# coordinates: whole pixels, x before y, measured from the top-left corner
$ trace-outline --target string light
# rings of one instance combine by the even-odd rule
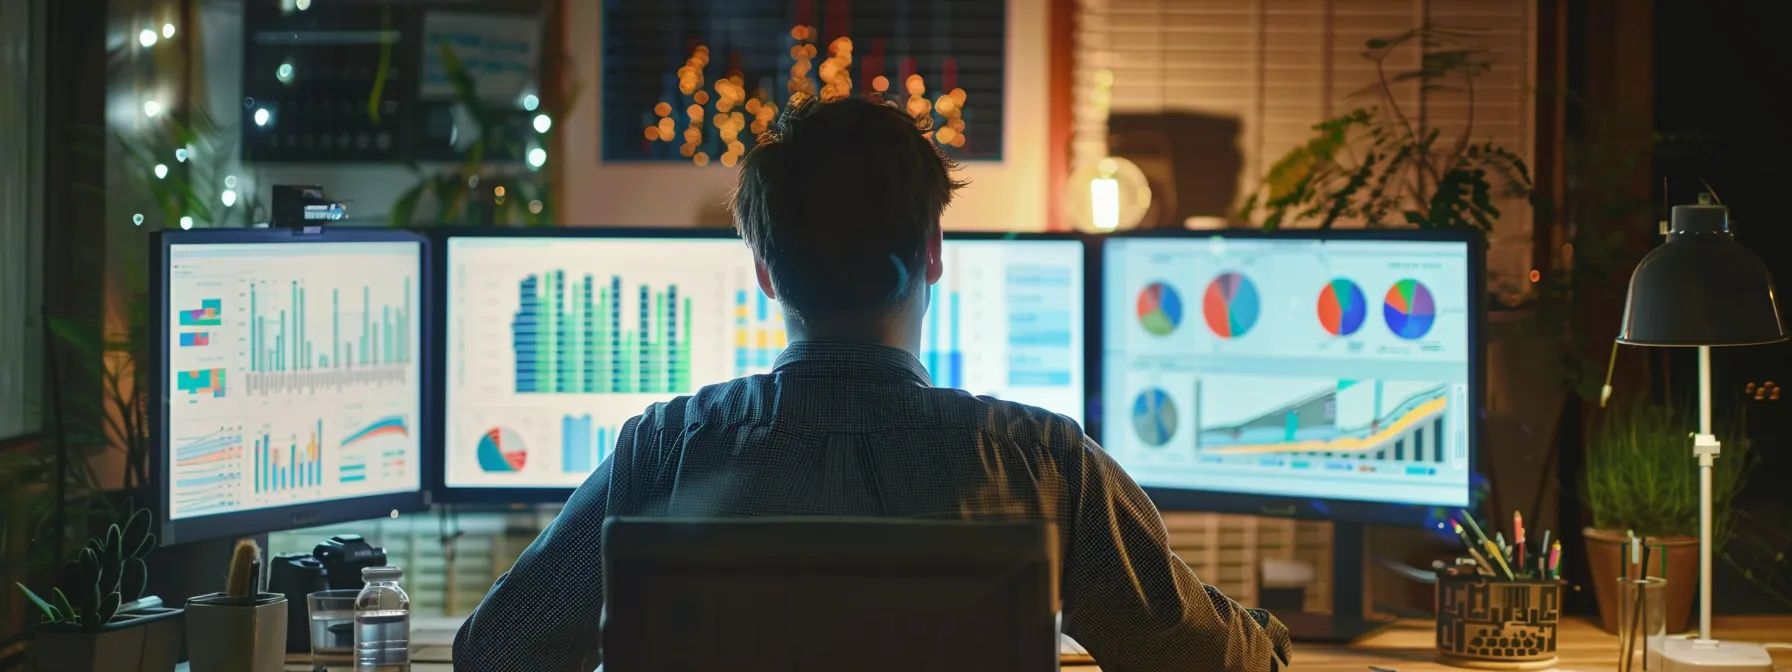
[[[189,157],[189,153],[187,149],[183,148],[177,148],[174,153],[177,162],[185,162]]]
[[[137,226],[141,226],[145,220],[144,214],[138,213],[132,216],[133,224]]]
[[[533,121],[533,128],[539,133],[546,133],[551,127],[551,120],[546,114],[536,115]]]
[[[172,38],[176,31],[174,24],[165,22],[161,29],[163,38]]]
[[[533,111],[537,109],[539,105],[539,98],[532,94],[525,94],[522,99],[522,106],[525,111]]]
[[[139,35],[139,41],[141,45],[146,48],[152,47],[156,43],[158,38],[156,33],[152,30],[148,29],[143,29]]]
[[[148,100],[143,103],[143,111],[146,116],[152,118],[156,117],[161,112],[161,106],[159,102],[154,100]]]
[[[533,214],[540,214],[543,208],[543,203],[539,200],[532,200],[528,205],[529,211]]]
[[[290,63],[283,63],[276,69],[276,79],[282,83],[289,83],[293,80],[294,68]]]
[[[237,199],[237,193],[232,189],[225,189],[221,194],[221,201],[225,207],[232,207],[235,203]]]
[[[532,168],[538,169],[544,165],[547,159],[547,152],[543,149],[538,147],[530,150],[527,156],[527,161]]]
[[[266,108],[256,109],[254,113],[253,118],[257,126],[265,126],[268,122],[270,118],[270,114]]]
[[[190,230],[193,226],[194,222],[192,216],[182,216],[179,221],[179,225],[182,230]]]
[[[226,188],[230,188],[234,189],[237,184],[237,178],[233,175],[226,175],[224,182]]]
[[[164,179],[168,172],[168,167],[164,164],[156,164],[153,171],[157,179]]]
[[[296,0],[295,5],[298,11],[303,11],[308,10],[311,4],[311,0]]]

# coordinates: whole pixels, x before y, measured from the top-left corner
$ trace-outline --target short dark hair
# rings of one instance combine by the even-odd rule
[[[904,302],[922,285],[928,241],[938,232],[941,215],[962,183],[951,178],[956,165],[939,151],[916,120],[894,106],[876,99],[848,98],[823,102],[799,93],[743,161],[732,203],[735,225],[748,245],[766,266],[787,313],[803,321],[872,316]]]

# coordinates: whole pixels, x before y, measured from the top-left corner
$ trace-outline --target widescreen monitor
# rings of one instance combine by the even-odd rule
[[[780,305],[759,291],[750,250],[728,230],[558,232],[547,235],[450,235],[446,244],[443,496],[450,499],[519,502],[564,500],[610,453],[624,422],[652,404],[735,378],[769,372],[788,341]],[[1084,407],[1084,248],[1080,239],[1020,236],[986,237],[950,235],[944,247],[944,276],[936,286],[923,330],[921,359],[938,385],[1035,405],[1081,420]]]
[[[336,231],[312,233],[265,229],[168,232],[158,235],[157,324],[159,336],[154,435],[163,543],[273,531],[375,517],[423,508],[423,447],[428,428],[424,397],[428,373],[424,288],[428,286],[426,240],[410,233],[379,231]]]
[[[1109,238],[1102,253],[1101,443],[1164,508],[1250,511],[1376,522],[1391,518],[1410,521],[1415,508],[1469,506],[1478,406],[1479,247],[1471,237],[1448,234],[1309,232],[1273,235],[1146,235]]]

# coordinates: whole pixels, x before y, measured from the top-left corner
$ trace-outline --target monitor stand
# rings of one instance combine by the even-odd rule
[[[1348,644],[1391,624],[1394,619],[1369,616],[1365,599],[1367,554],[1365,526],[1359,523],[1335,522],[1334,526],[1331,591],[1333,614],[1302,612],[1275,615],[1289,630],[1291,638],[1298,642]]]

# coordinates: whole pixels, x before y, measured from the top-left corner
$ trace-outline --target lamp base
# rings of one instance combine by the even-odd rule
[[[1764,648],[1757,644],[1746,642],[1707,640],[1676,637],[1661,640],[1659,652],[1663,672],[1774,672],[1774,662]]]

